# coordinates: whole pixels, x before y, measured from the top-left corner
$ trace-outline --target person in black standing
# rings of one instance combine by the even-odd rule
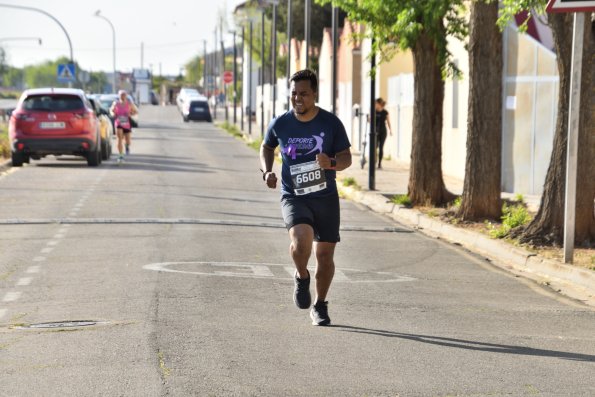
[[[392,137],[392,130],[388,116],[388,112],[386,111],[385,106],[386,102],[381,98],[377,98],[375,102],[376,128],[377,139],[378,155],[378,168],[381,169],[382,167],[381,165],[384,153],[383,149],[387,136],[387,127],[390,134]]]

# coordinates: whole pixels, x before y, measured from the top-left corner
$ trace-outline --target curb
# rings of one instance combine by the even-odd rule
[[[343,186],[338,183],[338,189],[343,196],[366,206],[378,213],[386,215],[431,237],[437,238],[453,244],[459,245],[486,258],[497,267],[520,276],[531,279],[543,285],[551,286],[554,290],[591,306],[595,306],[595,272],[541,257],[526,250],[478,233],[459,228],[434,218],[429,217],[417,210],[403,207],[389,201],[379,193],[366,192]]]
[[[0,158],[0,172],[2,172],[6,171],[11,168],[11,161],[10,159],[3,161]]]

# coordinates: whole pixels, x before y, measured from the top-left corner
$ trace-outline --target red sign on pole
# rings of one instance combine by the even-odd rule
[[[223,79],[224,83],[228,84],[232,82],[233,80],[233,72],[229,71],[224,71],[223,74]]]
[[[579,12],[584,12],[595,11],[595,1],[591,0],[549,0],[546,10],[551,13]]]

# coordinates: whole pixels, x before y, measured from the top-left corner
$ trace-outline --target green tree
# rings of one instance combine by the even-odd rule
[[[6,62],[6,54],[5,50],[1,47],[0,48],[0,86],[4,86],[4,76],[8,69],[8,66]]]
[[[444,77],[448,74],[456,73],[456,67],[452,64],[447,46],[447,36],[463,39],[466,33],[467,25],[462,14],[464,0],[430,0],[422,1],[412,0],[394,1],[372,0],[333,0],[333,4],[337,5],[347,12],[351,20],[365,24],[367,28],[366,36],[375,38],[375,45],[372,50],[372,55],[381,54],[381,60],[388,59],[398,50],[411,50],[414,62],[414,95],[413,128],[410,174],[408,188],[408,194],[414,205],[442,205],[452,200],[455,196],[447,190],[444,184],[441,165],[444,87]],[[316,0],[328,4],[332,0]]]
[[[560,244],[563,240],[568,118],[568,107],[570,90],[573,15],[570,13],[548,14],[548,22],[553,34],[559,74],[559,87],[557,117],[552,153],[547,173],[539,210],[532,222],[519,234],[522,242],[538,245]],[[576,213],[575,244],[592,244],[595,239],[595,160],[595,96],[595,22],[587,14],[585,19],[587,25],[585,30],[583,55],[578,155],[578,175]],[[504,27],[513,16],[524,10],[535,10],[543,14],[547,0],[503,0],[503,12],[500,22]]]
[[[501,196],[502,122],[502,74],[503,67],[502,34],[497,26],[498,12],[498,1],[475,0],[471,4],[468,51],[469,49],[469,91],[467,129],[465,174],[462,198],[458,216],[464,220],[500,219],[502,211]]]

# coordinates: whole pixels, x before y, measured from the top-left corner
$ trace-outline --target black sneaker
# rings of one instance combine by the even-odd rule
[[[313,325],[323,326],[327,326],[331,324],[330,316],[329,318],[328,313],[328,301],[317,301],[315,305],[311,308],[310,315],[313,321]]]
[[[298,308],[303,309],[308,309],[311,304],[311,297],[309,288],[310,282],[310,276],[308,271],[308,279],[302,279],[298,278],[296,271],[294,278],[295,285],[294,296],[294,302]]]

